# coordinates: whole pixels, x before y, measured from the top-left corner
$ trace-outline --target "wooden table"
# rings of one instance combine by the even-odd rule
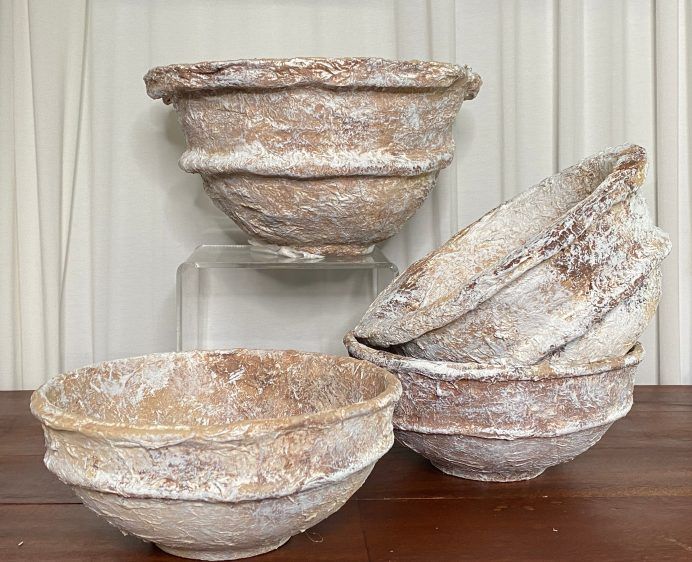
[[[445,476],[416,454],[396,445],[378,464],[364,486],[339,512],[274,552],[252,559],[259,561],[356,561],[553,560],[692,560],[692,387],[637,387],[634,407],[625,419],[617,422],[596,446],[570,463],[555,467],[532,481],[503,484],[482,483]],[[82,506],[70,490],[49,473],[42,464],[43,436],[39,425],[28,412],[29,392],[0,392],[0,561],[98,560],[103,561],[179,560],[133,537],[125,536]]]

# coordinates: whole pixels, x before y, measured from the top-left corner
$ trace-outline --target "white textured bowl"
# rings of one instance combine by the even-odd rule
[[[475,98],[482,80],[467,67],[430,61],[392,61],[376,58],[298,58],[243,60],[170,65],[151,69],[144,78],[149,96],[174,104],[189,146],[179,161],[183,170],[202,175],[205,190],[215,204],[255,240],[314,254],[361,254],[372,250],[372,245],[393,235],[418,209],[435,183],[440,170],[450,164],[454,151],[452,125],[463,101]]]
[[[645,177],[647,163],[644,149],[634,145],[625,145],[600,152],[536,185],[493,210],[412,265],[378,296],[355,329],[356,336],[378,349],[388,347],[404,355],[443,361],[532,365],[583,335],[617,306],[637,295],[617,316],[630,313],[632,325],[649,316],[658,299],[655,277],[659,262],[670,252],[670,238],[653,224],[638,190]],[[573,348],[570,356],[576,363],[604,359],[597,349]],[[619,329],[628,330],[628,322],[601,325],[611,329],[610,338],[621,339]],[[637,333],[625,351],[636,341]]]
[[[609,210],[586,232],[563,250],[538,264],[470,311],[446,325],[426,333],[396,349],[405,355],[433,360],[487,364],[532,365],[564,348],[565,359],[577,364],[622,356],[633,346],[655,312],[660,296],[660,264],[671,249],[669,237],[651,222],[644,200],[638,195],[634,195]],[[606,317],[616,310],[617,322],[607,321]],[[609,346],[609,342],[624,342],[618,345]]]
[[[86,505],[121,530],[157,544],[162,550],[179,556],[208,560],[237,559],[270,551],[335,512],[359,488],[377,461],[392,445],[392,411],[401,391],[399,382],[387,371],[354,359],[288,351],[236,350],[228,351],[197,351],[146,356],[102,363],[53,378],[32,395],[31,410],[44,426],[46,441],[45,465],[74,490]]]
[[[585,364],[557,364],[546,361],[529,367],[507,366],[503,367],[431,361],[397,355],[369,347],[357,340],[351,332],[343,340],[351,355],[390,370],[402,382],[403,392],[394,414],[395,435],[399,441],[430,460],[440,470],[454,476],[477,480],[502,482],[535,478],[547,468],[570,460],[593,446],[616,420],[626,415],[631,406],[636,368],[642,357],[642,348],[638,343],[623,357]]]

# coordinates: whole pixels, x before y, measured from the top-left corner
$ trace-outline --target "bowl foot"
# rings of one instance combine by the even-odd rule
[[[300,251],[323,256],[354,256],[367,255],[371,253],[375,247],[374,244],[364,245],[349,245],[332,244],[328,245],[304,246],[295,247]]]
[[[205,549],[185,548],[169,547],[161,544],[157,544],[158,548],[169,554],[183,558],[212,561],[233,560],[252,557],[269,552],[278,548],[288,541],[291,537],[286,537],[277,542],[251,548],[231,547],[222,547]]]
[[[356,244],[289,245],[281,245],[265,241],[250,235],[248,242],[253,248],[256,251],[280,255],[286,257],[302,259],[309,259],[322,258],[326,256],[357,256],[370,254],[374,250],[375,244],[360,245]]]
[[[477,470],[459,465],[445,464],[431,461],[431,464],[444,473],[453,476],[461,478],[479,481],[500,482],[509,482],[533,479],[544,472],[545,467],[526,471],[494,471],[490,472]]]

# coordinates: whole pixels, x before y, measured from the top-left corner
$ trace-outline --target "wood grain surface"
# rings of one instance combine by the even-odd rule
[[[692,560],[692,387],[660,387],[636,387],[634,408],[626,418],[616,423],[598,445],[571,462],[551,469],[535,480],[504,484],[467,481],[442,474],[415,453],[397,445],[380,461],[363,487],[339,512],[274,552],[251,559],[259,561],[355,561],[556,560]],[[81,505],[71,491],[48,472],[42,464],[43,442],[40,426],[28,412],[29,392],[0,392],[0,561],[112,561],[177,560],[151,545],[121,533]]]

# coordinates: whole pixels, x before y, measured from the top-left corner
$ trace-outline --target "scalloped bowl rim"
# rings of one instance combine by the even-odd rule
[[[165,103],[169,103],[168,98],[182,92],[221,89],[274,89],[301,86],[317,86],[338,89],[342,88],[391,89],[446,89],[460,79],[465,79],[468,85],[465,97],[467,101],[475,98],[482,84],[480,76],[469,67],[445,62],[418,60],[397,60],[374,57],[295,57],[291,58],[260,58],[173,64],[153,67],[144,76],[148,95],[154,99],[164,98]],[[271,73],[278,70],[289,71],[284,75],[261,76],[261,73]]]

